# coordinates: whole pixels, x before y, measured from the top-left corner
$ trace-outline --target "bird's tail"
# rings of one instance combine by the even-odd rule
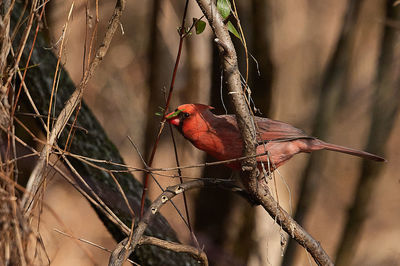
[[[320,140],[316,140],[318,141],[317,147],[318,145],[319,149],[324,149],[339,152],[348,154],[360,157],[367,159],[376,161],[381,162],[386,162],[386,159],[377,155],[372,154],[367,152],[346,147],[328,143],[324,142]]]

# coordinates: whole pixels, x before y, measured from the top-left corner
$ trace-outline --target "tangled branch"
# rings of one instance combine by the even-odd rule
[[[26,188],[26,192],[21,201],[21,205],[23,208],[26,215],[28,215],[32,209],[34,197],[39,189],[41,184],[43,183],[47,160],[46,159],[55,142],[60,135],[75,109],[81,101],[85,89],[89,81],[100,63],[106,54],[110,45],[113,36],[120,24],[120,18],[125,6],[125,0],[117,0],[117,1],[114,11],[103,40],[98,49],[95,57],[90,65],[89,69],[85,73],[80,83],[65,105],[63,109],[60,113],[54,126],[49,135],[48,141],[42,151],[39,159],[30,177]]]

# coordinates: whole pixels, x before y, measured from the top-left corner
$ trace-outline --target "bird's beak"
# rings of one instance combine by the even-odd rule
[[[169,113],[169,114],[165,116],[167,122],[173,125],[178,126],[179,126],[180,122],[180,120],[178,116],[177,117],[176,112],[173,112]]]

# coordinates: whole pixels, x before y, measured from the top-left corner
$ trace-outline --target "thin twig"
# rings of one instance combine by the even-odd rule
[[[62,235],[73,239],[76,240],[80,241],[86,244],[90,245],[107,252],[110,253],[112,253],[112,250],[110,250],[100,245],[82,238],[78,238],[69,234],[66,233],[58,229],[54,228],[53,230],[58,233]],[[127,259],[127,261],[135,265],[139,265],[139,266],[141,265],[129,259]]]
[[[131,143],[134,147],[142,161],[147,170],[148,168],[147,164],[146,163],[137,146],[130,137],[128,137]],[[174,208],[185,224],[185,225],[189,226],[188,223],[185,219],[180,211],[174,202],[171,199],[171,203]],[[146,171],[146,173],[150,175],[161,191],[164,192],[164,189],[155,177],[153,173],[151,171]]]
[[[108,170],[114,172],[131,172],[135,171],[150,172],[156,174],[158,174],[153,172],[171,171],[175,171],[179,169],[185,169],[205,167],[213,166],[235,162],[244,160],[250,158],[255,158],[264,156],[269,154],[266,152],[250,156],[244,156],[232,159],[213,162],[207,162],[199,164],[175,167],[157,168],[153,168],[147,167],[147,164],[145,164],[145,168],[141,168],[119,163],[115,163],[111,161],[107,160],[91,158],[76,154],[71,153],[65,150],[64,154],[85,162],[89,162],[102,163],[125,168],[129,170]],[[54,152],[58,155],[57,151]]]
[[[63,154],[63,159],[72,172],[89,192],[93,195],[94,199],[79,186],[74,183],[68,176],[62,173],[64,178],[70,183],[83,195],[93,204],[106,215],[109,220],[119,227],[122,232],[128,235],[130,230],[119,218],[103,201],[93,190],[87,183],[64,155]]]
[[[31,10],[27,25],[25,28],[24,32],[19,45],[16,56],[14,58],[14,65],[10,70],[7,81],[4,86],[8,89],[11,81],[14,75],[15,71],[17,71],[20,60],[27,41],[30,34],[30,31],[33,24],[33,20],[35,16],[35,12],[34,11],[38,2],[37,0],[34,0],[31,5]]]
[[[159,132],[158,133],[154,144],[152,150],[149,160],[147,164],[151,168],[154,158],[158,145],[161,134],[165,124],[165,116],[169,108],[170,102],[174,88],[176,75],[177,75],[177,71],[179,64],[181,56],[183,44],[183,41],[185,37],[185,21],[188,8],[188,0],[186,0],[181,26],[179,32],[180,37],[178,50],[176,59],[173,71],[170,87],[168,95],[163,113],[160,124]],[[141,204],[140,217],[143,218],[144,206],[147,192],[148,188],[149,172],[145,176],[144,180],[142,196],[141,200]]]
[[[74,2],[72,2],[67,19],[67,20],[64,26],[63,31],[61,38],[61,43],[58,56],[57,61],[56,67],[53,80],[52,88],[50,97],[50,101],[48,109],[47,126],[47,136],[46,134],[48,146],[48,144],[53,145],[50,141],[50,127],[51,115],[53,107],[53,97],[54,99],[57,97],[58,83],[57,81],[60,75],[59,69],[64,45],[65,38],[72,13],[74,6]],[[50,153],[50,149],[46,149],[47,153],[46,156],[46,160],[48,163]],[[54,112],[55,110],[55,104],[54,106]]]
[[[188,227],[192,236],[197,245],[198,243],[195,237],[191,226],[189,213],[186,194],[187,193],[183,192],[183,196],[185,211],[186,216],[187,220]],[[176,142],[174,136],[172,128],[172,127],[169,123],[169,128],[171,136],[173,142],[175,159],[177,167],[180,167],[179,159],[177,150],[176,146]],[[181,185],[183,182],[182,173],[180,168],[177,169],[177,170],[179,178]]]

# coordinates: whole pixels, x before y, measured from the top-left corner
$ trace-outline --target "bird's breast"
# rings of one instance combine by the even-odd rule
[[[225,160],[237,158],[241,156],[242,152],[242,143],[241,139],[236,136],[230,136],[220,135],[215,132],[206,131],[204,132],[197,132],[193,133],[191,141],[195,147],[202,150],[206,152],[218,160]]]

